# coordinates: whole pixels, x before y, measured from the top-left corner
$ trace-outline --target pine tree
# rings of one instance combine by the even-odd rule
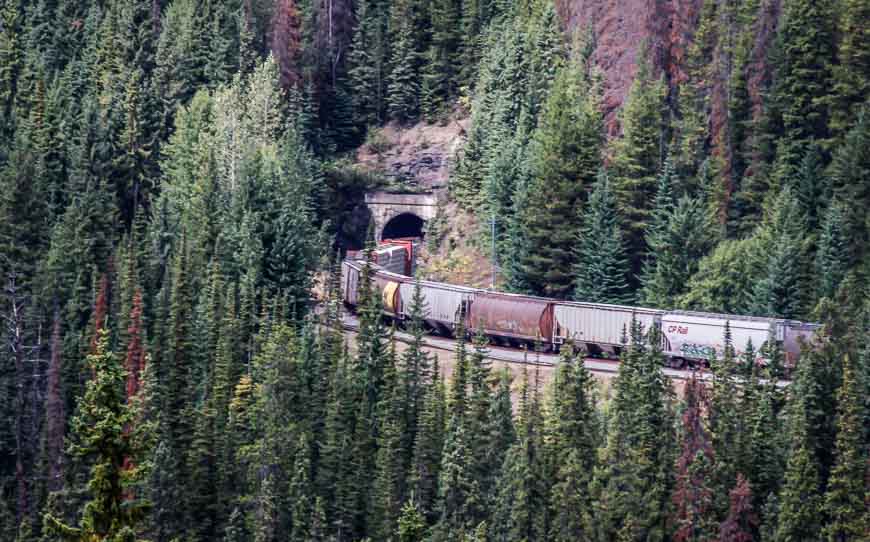
[[[835,151],[830,168],[830,175],[834,194],[843,202],[848,202],[846,219],[848,236],[854,249],[853,255],[857,260],[870,252],[870,226],[868,226],[868,213],[863,211],[870,203],[870,130],[870,110],[865,106],[858,114],[855,125],[845,134],[843,144]]]
[[[602,171],[599,175],[592,193],[584,219],[584,223],[577,246],[574,299],[585,302],[628,303],[630,298],[627,274],[628,270],[626,250],[623,244],[622,233],[616,213],[616,200],[607,173]]]
[[[661,374],[662,357],[655,334],[647,341],[640,324],[635,321],[630,328],[627,346],[623,349],[613,402],[609,414],[610,425],[600,467],[596,471],[589,491],[593,496],[592,518],[596,537],[607,539],[631,539],[642,536],[661,541],[666,535],[667,500],[671,494],[674,458],[671,452],[675,447],[668,385]]]
[[[779,137],[775,142],[776,158],[774,177],[787,178],[788,173],[798,166],[802,143],[811,139],[822,140],[827,137],[828,109],[825,96],[831,84],[831,66],[834,61],[834,3],[829,0],[801,0],[785,5],[774,51],[775,71],[767,113],[771,116],[770,136]]]
[[[124,465],[126,458],[138,457],[144,450],[137,447],[137,437],[124,429],[136,422],[133,410],[126,402],[123,394],[124,368],[108,348],[108,333],[104,330],[99,333],[94,352],[87,357],[87,362],[94,372],[94,377],[88,384],[79,405],[78,414],[72,422],[72,443],[68,452],[76,457],[93,458],[94,464],[87,486],[92,498],[82,510],[82,519],[79,527],[70,526],[50,514],[45,517],[46,526],[54,535],[67,540],[127,540],[135,537],[138,525],[144,516],[147,507],[142,500],[129,498],[128,490],[140,474],[135,470],[125,470]]]
[[[754,534],[758,526],[758,516],[753,512],[752,493],[748,480],[739,474],[735,485],[729,494],[730,504],[728,515],[720,526],[718,540],[720,542],[750,542],[755,539]]]
[[[693,374],[686,387],[685,398],[686,403],[683,418],[681,454],[677,461],[676,485],[672,497],[675,508],[671,520],[675,530],[674,541],[699,541],[712,540],[714,532],[715,505],[713,491],[710,486],[714,473],[714,452],[702,418],[702,412],[706,407],[706,394],[698,381],[697,376]]]
[[[496,490],[496,499],[489,539],[500,541],[516,541],[546,538],[546,522],[540,519],[547,506],[547,489],[542,482],[542,460],[541,425],[537,375],[531,390],[529,386],[527,368],[524,363],[524,379],[522,384],[518,438],[514,445],[507,451]]]
[[[354,123],[362,129],[380,124],[385,107],[386,78],[385,53],[382,49],[383,31],[376,3],[363,0],[357,6],[357,23],[348,59],[350,85],[353,90]]]
[[[589,484],[596,464],[596,451],[598,436],[594,394],[595,388],[591,375],[583,363],[583,351],[575,352],[570,344],[563,347],[552,389],[552,403],[547,412],[545,427],[547,441],[551,442],[546,451],[551,470],[556,482],[551,491],[550,504],[552,519],[549,538],[559,541],[576,540],[591,535],[590,522]]]
[[[468,397],[468,361],[465,349],[465,331],[461,318],[457,325],[457,344],[448,404],[449,414],[445,436],[438,481],[438,522],[434,528],[438,540],[452,540],[462,536],[476,525],[475,518],[479,517],[483,504],[480,485],[474,471],[474,461]]]
[[[474,339],[474,350],[469,358],[468,378],[470,386],[470,393],[468,397],[468,424],[470,436],[470,447],[472,455],[472,470],[477,482],[481,497],[481,503],[478,509],[478,517],[472,520],[475,525],[486,520],[489,514],[490,496],[495,483],[496,474],[500,465],[493,462],[493,458],[490,452],[494,450],[492,440],[494,435],[491,417],[491,407],[493,399],[490,362],[488,361],[487,340],[483,331],[479,329]]]
[[[559,298],[569,297],[572,289],[571,271],[576,261],[576,254],[571,250],[572,240],[581,223],[581,210],[601,165],[600,156],[603,123],[594,92],[588,89],[582,74],[582,67],[575,61],[561,70],[555,80],[545,103],[529,148],[531,173],[529,196],[518,213],[523,236],[529,243],[530,252],[519,254],[526,284],[530,285],[531,293]]]
[[[642,297],[645,305],[664,308],[673,307],[680,295],[684,293],[688,282],[698,269],[699,263],[713,245],[712,231],[706,210],[699,199],[684,197],[679,199],[674,208],[663,215],[661,228],[657,228],[648,232],[646,241],[650,249],[650,255],[644,265]]]
[[[819,538],[822,518],[821,513],[822,500],[818,492],[820,482],[818,469],[812,451],[804,440],[806,435],[795,435],[796,446],[792,451],[786,468],[782,491],[781,504],[775,536],[775,540],[784,542],[794,540],[815,540]]]
[[[399,1],[394,4],[393,8],[395,12],[391,20],[399,21],[398,28],[393,29],[393,42],[390,61],[391,69],[387,79],[387,106],[389,117],[403,125],[417,119],[419,92],[417,77],[415,72],[416,56],[414,49],[413,31],[410,7]]]
[[[442,382],[437,358],[433,358],[432,379],[427,386],[414,447],[414,451],[409,480],[410,492],[419,504],[421,511],[429,521],[436,519],[436,502],[438,491],[444,441],[446,407],[444,386]]]
[[[870,529],[866,507],[865,483],[868,465],[865,457],[867,448],[866,437],[866,430],[862,429],[861,420],[867,418],[866,408],[860,399],[862,386],[861,373],[848,355],[844,360],[842,384],[838,392],[837,435],[835,449],[835,462],[830,475],[824,500],[824,509],[829,520],[823,531],[824,536],[831,542],[846,540],[860,540]]]
[[[726,322],[723,340],[723,355],[710,360],[710,364],[713,374],[713,383],[707,408],[710,439],[715,458],[715,480],[711,480],[709,484],[721,498],[715,504],[715,510],[723,514],[728,506],[723,496],[730,492],[732,482],[736,479],[740,458],[739,446],[746,440],[743,434],[747,429],[741,426],[739,414],[744,407],[740,399],[738,383],[738,362],[731,332],[730,322]]]
[[[425,54],[425,62],[422,74],[421,104],[424,115],[431,121],[441,115],[456,94],[456,73],[459,66],[457,55],[461,40],[459,34],[459,3],[454,0],[432,0],[430,3],[431,39],[429,47]]]
[[[416,503],[408,500],[402,508],[397,527],[395,539],[399,542],[423,542],[426,526],[425,519]]]
[[[754,287],[754,313],[759,315],[788,318],[796,318],[803,314],[807,292],[806,279],[804,272],[806,253],[804,240],[802,236],[805,229],[805,218],[801,213],[797,199],[791,190],[787,189],[780,194],[775,205],[769,226],[772,230],[769,251],[760,281]]]
[[[647,253],[645,234],[650,225],[650,204],[653,200],[656,189],[656,177],[662,165],[664,120],[663,111],[665,88],[663,79],[655,80],[649,60],[642,57],[639,64],[638,71],[620,115],[623,136],[614,142],[611,171],[614,189],[619,203],[618,207],[626,234],[626,242],[633,276],[639,272],[643,255]],[[637,54],[645,56],[645,50]]]
[[[833,201],[827,210],[823,219],[815,259],[815,273],[818,281],[817,290],[817,298],[827,297],[832,299],[850,267],[852,245],[848,240],[846,229],[846,216],[848,212],[845,205],[838,201]]]
[[[413,458],[414,448],[420,429],[421,419],[425,404],[429,383],[432,378],[429,354],[423,349],[425,328],[424,320],[428,311],[420,282],[416,280],[408,311],[408,321],[407,328],[412,338],[402,357],[401,369],[399,373],[399,385],[402,386],[403,399],[405,406],[404,419],[402,423],[402,445],[404,456],[404,464],[410,466]]]
[[[847,131],[862,104],[870,92],[870,47],[868,43],[866,26],[862,23],[870,17],[870,6],[865,0],[848,0],[836,6],[839,12],[838,23],[839,41],[836,54],[837,60],[832,69],[833,87],[829,96],[831,103],[831,109],[829,127],[834,138]]]

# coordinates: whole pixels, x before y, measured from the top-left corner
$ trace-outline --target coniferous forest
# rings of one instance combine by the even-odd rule
[[[0,0],[0,540],[31,541],[489,541],[852,542],[870,538],[870,0],[699,0],[675,69],[664,67],[662,42],[641,43],[629,87],[617,108],[607,98],[609,66],[601,61],[601,44],[615,41],[589,25],[570,24],[581,0]],[[447,208],[482,225],[463,231],[498,263],[505,290],[555,298],[797,319],[821,324],[788,382],[779,345],[726,345],[704,378],[692,374],[678,392],[661,371],[664,357],[653,329],[627,328],[617,377],[604,385],[585,368],[581,349],[565,347],[547,385],[533,362],[515,374],[491,366],[484,334],[459,328],[450,372],[424,346],[425,303],[418,287],[405,328],[412,340],[399,350],[368,265],[360,280],[357,334],[344,333],[338,261],[347,247],[348,209],[379,181],[352,168],[355,149],[372,142],[382,126],[444,125],[467,120],[450,172]],[[430,247],[442,238],[434,221],[426,235]]]

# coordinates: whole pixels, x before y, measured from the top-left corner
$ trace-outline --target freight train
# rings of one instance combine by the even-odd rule
[[[726,324],[730,329],[734,348],[739,355],[750,341],[757,353],[771,338],[782,345],[786,370],[792,369],[800,356],[802,344],[810,341],[818,325],[792,320],[675,310],[671,311],[609,304],[566,301],[425,281],[419,281],[426,308],[425,324],[434,333],[452,337],[460,320],[470,333],[481,329],[494,345],[528,347],[538,343],[548,350],[555,350],[568,341],[583,347],[593,357],[618,355],[624,345],[625,334],[634,319],[647,329],[660,329],[661,346],[669,366],[676,368],[708,366],[712,357],[723,355]],[[410,269],[408,264],[397,265],[397,248],[388,244],[376,250],[377,263],[372,266],[373,283],[382,299],[383,314],[401,323],[408,318],[415,285],[414,278],[384,268],[381,262],[391,262],[393,269]],[[343,261],[341,284],[344,303],[351,308],[356,307],[360,272],[365,263],[354,256]],[[411,252],[404,246],[404,253],[410,256]],[[756,362],[764,362],[760,355]]]

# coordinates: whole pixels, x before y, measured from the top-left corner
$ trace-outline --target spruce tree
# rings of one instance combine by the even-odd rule
[[[815,259],[815,272],[817,280],[817,298],[827,297],[832,299],[843,280],[850,266],[852,246],[848,240],[846,218],[848,212],[845,205],[836,200],[828,207],[822,222]]]
[[[92,460],[91,477],[87,485],[92,499],[83,507],[80,526],[69,526],[50,514],[44,518],[47,529],[57,537],[68,540],[127,540],[135,538],[138,527],[148,508],[145,502],[129,495],[131,484],[135,482],[139,472],[126,470],[124,466],[126,460],[137,457],[144,451],[135,433],[124,429],[138,422],[132,406],[127,404],[123,392],[125,376],[123,367],[108,347],[108,332],[104,330],[98,334],[95,351],[86,358],[95,376],[87,385],[72,425],[72,439],[69,451],[71,455]]]
[[[753,512],[752,492],[748,480],[739,474],[735,485],[729,494],[730,504],[728,514],[720,526],[718,540],[720,542],[750,542],[755,539],[755,531],[758,526],[758,516]]]
[[[831,108],[829,128],[834,137],[844,134],[852,123],[862,103],[870,93],[870,46],[867,39],[866,28],[863,22],[870,18],[870,5],[864,0],[846,0],[838,5],[839,15],[837,19],[839,40],[836,55],[837,61],[832,69],[833,87],[830,94]]]
[[[370,126],[376,126],[382,120],[385,107],[385,80],[386,72],[384,52],[381,46],[383,42],[383,30],[377,8],[378,4],[367,0],[362,0],[357,7],[357,24],[354,34],[348,59],[348,70],[350,85],[353,90],[354,123],[363,130]]]
[[[616,200],[607,172],[600,171],[586,210],[576,250],[575,281],[574,300],[588,302],[621,303],[626,304],[630,302],[628,274],[628,261],[618,217],[616,213]]]
[[[649,59],[641,57],[638,71],[620,115],[622,127],[622,137],[614,141],[611,173],[618,202],[618,209],[626,234],[626,243],[633,276],[640,272],[642,260],[648,249],[645,242],[645,234],[650,225],[651,206],[656,190],[656,177],[662,166],[664,120],[663,111],[665,92],[664,79],[655,79]],[[647,55],[643,49],[638,55]]]
[[[546,451],[548,465],[555,482],[550,495],[550,505],[552,520],[549,536],[552,540],[563,541],[576,540],[591,535],[589,486],[596,463],[596,451],[598,440],[597,418],[595,408],[595,386],[591,375],[584,365],[583,351],[575,352],[570,344],[563,347],[552,388],[552,396],[545,423],[545,433],[548,444]]]
[[[432,380],[427,385],[415,442],[411,471],[409,475],[409,491],[419,504],[422,513],[431,522],[438,518],[436,503],[439,487],[439,482],[443,451],[446,409],[445,393],[437,358],[433,359]]]
[[[714,493],[710,486],[714,475],[714,452],[702,418],[702,412],[706,407],[706,393],[697,380],[697,376],[693,374],[687,385],[685,393],[685,408],[682,421],[681,454],[677,461],[676,483],[672,497],[674,510],[671,521],[674,527],[674,541],[703,541],[712,539],[715,531],[715,512]]]
[[[712,228],[705,208],[697,198],[682,197],[671,211],[663,213],[661,226],[648,232],[646,240],[650,250],[650,254],[644,265],[641,296],[645,305],[663,308],[673,307],[678,299],[685,291],[690,279],[698,269],[699,263],[713,245]]]
[[[394,4],[393,9],[397,11],[392,20],[400,20],[399,27],[393,30],[393,42],[390,61],[391,68],[387,80],[387,106],[389,117],[401,124],[412,122],[417,119],[419,94],[417,75],[415,72],[416,56],[414,49],[413,30],[410,7],[404,5],[403,0]]]
[[[870,223],[865,209],[870,205],[870,168],[870,110],[866,106],[858,114],[854,125],[846,134],[842,145],[836,149],[830,167],[831,182],[834,194],[843,202],[848,202],[846,209],[847,236],[851,241],[854,250],[853,257],[858,260],[870,252]]]
[[[460,29],[459,20],[459,3],[454,0],[433,0],[429,3],[430,9],[431,33],[430,45],[425,54],[425,63],[422,71],[421,106],[425,117],[431,122],[442,114],[456,94],[456,73],[459,66],[457,56],[461,39],[458,33]]]
[[[541,539],[546,537],[546,523],[542,518],[547,506],[547,489],[542,480],[542,456],[540,401],[537,376],[531,390],[529,386],[527,367],[524,363],[524,375],[521,392],[520,417],[518,424],[518,439],[507,452],[501,471],[496,491],[496,500],[490,528],[490,539],[500,541],[513,541]]]
[[[601,165],[600,152],[602,141],[602,119],[594,93],[584,81],[582,67],[574,60],[560,71],[545,102],[529,148],[531,175],[528,198],[518,212],[523,237],[528,241],[529,253],[520,253],[525,283],[530,285],[531,293],[559,298],[570,297],[572,286],[571,272],[578,256],[571,250],[572,240],[581,223],[581,210]]]
[[[828,521],[823,530],[824,537],[831,542],[846,540],[859,540],[870,531],[866,506],[866,484],[868,463],[865,456],[867,451],[866,432],[861,423],[867,416],[866,401],[861,401],[861,390],[866,388],[866,383],[862,383],[862,375],[848,354],[844,360],[842,384],[838,390],[837,425],[837,434],[835,448],[835,462],[830,475],[824,500],[824,508]]]

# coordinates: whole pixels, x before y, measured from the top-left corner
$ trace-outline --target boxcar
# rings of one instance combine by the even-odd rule
[[[374,257],[376,263],[387,272],[399,274],[407,274],[409,271],[409,265],[410,257],[408,247],[396,244],[387,244],[378,247],[375,252]]]
[[[547,344],[551,341],[553,330],[553,304],[550,300],[526,296],[488,291],[477,291],[468,313],[467,324],[470,332],[482,328],[487,335],[531,342],[539,338]]]
[[[557,302],[554,306],[554,327],[553,340],[554,344],[562,344],[568,339],[584,345],[592,355],[599,351],[615,352],[622,342],[623,334],[629,330],[634,318],[642,325],[644,330],[648,330],[659,325],[664,311],[644,308],[605,304],[574,302]]]

